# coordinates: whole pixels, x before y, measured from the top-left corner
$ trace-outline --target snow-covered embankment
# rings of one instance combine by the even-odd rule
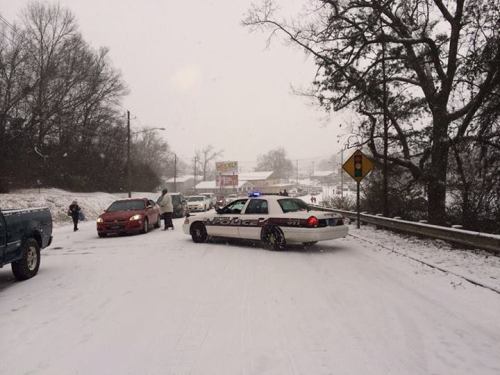
[[[92,220],[94,219],[115,200],[121,197],[118,195],[100,192],[88,193],[80,193],[70,192],[58,189],[28,189],[24,190],[20,190],[7,194],[0,194],[0,209],[7,209],[48,207],[52,214],[54,223],[59,224],[72,221],[67,215],[67,211],[69,206],[73,200],[77,200],[87,219]]]

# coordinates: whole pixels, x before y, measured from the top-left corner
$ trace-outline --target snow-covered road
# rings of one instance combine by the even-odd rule
[[[54,245],[43,251],[40,273],[33,279],[21,283],[13,281],[9,267],[0,270],[0,374],[273,374],[385,374],[454,374],[500,374],[500,295],[395,254],[377,249],[373,245],[351,237],[341,240],[323,242],[307,250],[297,248],[284,252],[272,252],[247,244],[195,244],[181,232],[181,221],[176,219],[176,230],[167,232],[156,230],[146,235],[98,239],[94,223],[86,223],[74,234],[68,226],[56,228]]]

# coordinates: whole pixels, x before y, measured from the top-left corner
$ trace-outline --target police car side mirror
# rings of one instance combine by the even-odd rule
[[[218,214],[222,214],[223,213],[223,209],[219,208],[216,208],[216,211]]]

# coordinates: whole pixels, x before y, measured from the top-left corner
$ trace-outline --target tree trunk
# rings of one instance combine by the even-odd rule
[[[430,223],[443,226],[446,222],[446,183],[448,159],[449,149],[447,132],[449,123],[441,116],[435,115],[433,119],[434,124],[432,137],[431,161],[430,170],[427,178],[428,182],[428,218]]]

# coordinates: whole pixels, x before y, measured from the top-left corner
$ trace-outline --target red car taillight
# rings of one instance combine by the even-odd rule
[[[310,227],[317,227],[319,224],[319,220],[314,216],[310,216],[307,220],[307,226]]]

